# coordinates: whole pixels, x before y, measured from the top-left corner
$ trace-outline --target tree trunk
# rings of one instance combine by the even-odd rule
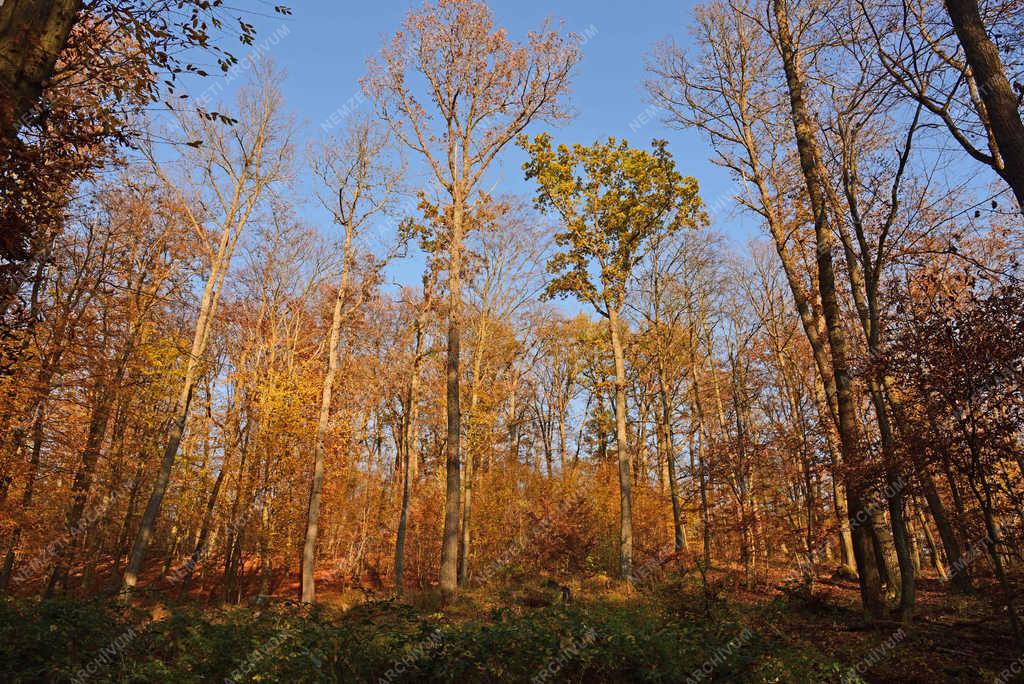
[[[336,295],[329,338],[328,357],[328,366],[323,383],[319,413],[314,445],[314,467],[310,493],[305,538],[301,562],[301,602],[310,603],[315,602],[315,582],[314,577],[318,528],[324,476],[325,449],[324,444],[329,425],[331,401],[335,381],[340,364],[340,335],[343,318],[344,300],[347,292],[350,265],[351,231],[346,231],[342,279]]]
[[[129,497],[117,542],[114,567],[115,571],[119,571],[122,559],[127,559],[127,555],[130,551],[129,542],[131,535],[131,521],[134,515],[142,483],[144,461],[140,453],[133,478]]]
[[[458,585],[458,570],[460,511],[460,463],[461,429],[460,384],[462,317],[461,272],[464,204],[459,197],[453,200],[453,215],[449,270],[449,318],[446,367],[447,428],[446,461],[446,497],[440,569],[440,587],[446,601],[455,595]]]
[[[695,470],[693,462],[695,455],[699,464],[697,471],[701,506],[703,557],[703,565],[709,568],[711,560],[711,544],[710,513],[708,489],[708,472],[706,462],[707,455],[704,443],[705,426],[704,415],[697,376],[696,351],[691,343],[690,357],[693,380],[691,387],[693,405],[696,423],[691,426],[690,443],[691,473]]]
[[[196,566],[201,562],[201,558],[205,554],[216,503],[225,475],[228,469],[226,461],[221,467],[210,492],[196,543],[190,558],[187,562],[185,575],[181,580],[178,596],[180,601],[187,595]]]
[[[836,390],[839,435],[845,464],[852,467],[859,463],[860,443],[852,381],[848,371],[845,334],[836,290],[832,251],[833,236],[823,189],[825,180],[821,154],[814,136],[813,125],[804,100],[804,85],[798,53],[789,27],[786,0],[773,0],[773,12],[776,23],[778,45],[785,71],[795,135],[803,177],[814,218],[819,292],[831,351]],[[861,525],[854,529],[854,551],[857,562],[862,601],[866,619],[881,619],[884,609],[876,566],[867,526]],[[852,480],[847,482],[848,511],[851,518],[862,508],[862,483]]]
[[[664,358],[659,355],[658,366],[659,395],[661,406],[661,420],[662,426],[661,433],[664,439],[663,455],[666,465],[668,484],[672,508],[674,537],[674,548],[677,553],[687,548],[687,541],[681,515],[681,509],[676,471],[675,454],[672,429],[672,413],[665,376]]]
[[[196,382],[198,377],[201,361],[205,353],[212,322],[236,237],[227,225],[223,230],[219,247],[204,289],[181,391],[176,404],[172,426],[161,460],[152,492],[144,511],[122,582],[122,593],[127,596],[136,586],[155,527],[157,517],[168,486],[173,465],[186,429]]]
[[[414,433],[415,405],[418,397],[420,366],[422,360],[423,332],[426,324],[429,302],[429,291],[425,277],[424,282],[424,301],[415,322],[415,333],[414,350],[401,428],[402,440],[402,469],[403,475],[401,508],[396,538],[395,561],[395,593],[402,593],[404,586],[404,572],[405,544],[410,496],[411,479],[414,475],[410,468],[412,458]]]
[[[926,470],[921,475],[922,492],[931,515],[936,524],[948,564],[961,569],[950,578],[953,586],[959,593],[969,593],[972,589],[972,577],[968,567],[962,559],[962,551],[960,543],[946,514],[945,509],[930,473]],[[923,521],[923,525],[927,531],[927,521]]]
[[[825,434],[831,464],[834,510],[839,532],[839,544],[841,560],[844,569],[852,575],[857,574],[850,522],[848,514],[846,491],[840,476],[842,460],[840,447],[836,430],[836,422],[833,418],[827,403],[826,390],[820,378],[815,378],[814,397],[819,420]]]
[[[884,513],[882,509],[876,506],[874,501],[870,501],[865,505],[870,511],[865,525],[869,527],[873,535],[878,563],[879,572],[884,582],[888,584],[890,595],[894,597],[899,594],[901,587],[901,574],[894,540]]]
[[[916,572],[911,555],[910,542],[904,507],[905,499],[905,485],[896,463],[895,443],[888,408],[885,403],[882,383],[872,379],[869,384],[869,391],[877,417],[882,449],[887,462],[886,467],[886,496],[893,533],[893,541],[900,577],[900,613],[902,622],[908,624],[912,622],[916,593]],[[875,352],[875,334],[869,334],[868,338],[871,351]],[[877,322],[873,329],[877,330]]]
[[[1020,112],[1020,100],[1014,92],[1000,58],[998,48],[987,35],[977,0],[944,0],[947,10],[978,88],[978,93],[985,107],[984,116],[998,147],[998,156],[1003,164],[1000,169],[997,158],[995,170],[1007,183],[1015,194],[1020,211],[1024,214],[1024,124]]]
[[[0,135],[12,139],[18,132],[25,117],[36,104],[48,80],[52,77],[58,57],[64,48],[82,5],[81,0],[8,0],[0,5],[0,93],[4,93],[0,101]]]
[[[240,545],[239,539],[242,527],[239,523],[239,512],[244,494],[246,465],[248,461],[248,441],[236,434],[236,439],[239,445],[239,462],[235,488],[226,528],[222,583],[223,595],[228,596],[227,586],[230,582],[229,577],[233,572],[233,567],[236,549],[236,545]],[[214,587],[209,593],[212,599],[216,594],[218,588]],[[239,428],[236,422],[236,433]]]
[[[509,448],[509,463],[517,463],[519,455],[518,440],[518,421],[516,416],[517,402],[518,376],[514,376],[510,389],[509,398],[508,434]]]
[[[619,326],[619,313],[614,307],[608,306],[608,319],[614,357],[615,371],[615,396],[616,442],[620,491],[620,569],[621,577],[627,579],[631,576],[633,543],[632,524],[632,488],[627,438],[626,415],[626,383],[624,353]]]
[[[273,562],[270,545],[271,507],[270,497],[266,495],[261,501],[260,518],[259,561],[260,581],[257,596],[262,597],[269,595],[271,588],[271,582],[273,571]],[[263,486],[268,488],[268,473],[265,467]]]
[[[916,504],[915,508],[917,525],[921,528],[930,556],[931,564],[941,579],[945,581],[949,581],[949,576],[942,558],[940,554],[940,550],[928,523],[927,519],[922,512],[920,506]]]
[[[481,310],[477,333],[476,346],[474,350],[471,377],[470,403],[468,421],[468,438],[465,467],[463,502],[463,513],[460,546],[458,584],[462,587],[466,586],[468,573],[468,562],[471,540],[471,517],[472,491],[475,460],[474,451],[476,447],[475,431],[476,411],[479,399],[479,386],[483,357],[483,352],[487,336],[487,313]]]
[[[558,409],[559,413],[558,420],[558,424],[560,465],[563,477],[565,476],[569,463],[567,451],[566,407],[562,404],[560,399]]]

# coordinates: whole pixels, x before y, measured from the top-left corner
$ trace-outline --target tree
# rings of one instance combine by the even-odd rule
[[[87,433],[71,489],[72,499],[67,515],[65,537],[72,540],[79,534],[108,427],[118,402],[122,400],[128,374],[146,340],[146,329],[153,325],[159,299],[166,296],[183,269],[181,255],[174,245],[182,242],[180,226],[167,199],[153,183],[144,183],[123,175],[124,187],[110,187],[101,198],[106,220],[109,224],[114,261],[128,265],[123,274],[124,281],[115,291],[102,299],[102,326],[97,337],[96,352],[92,370],[93,398]],[[67,584],[73,549],[70,544],[59,549],[44,593],[51,596],[59,583]]]
[[[696,179],[680,175],[664,141],[654,141],[651,152],[629,148],[627,141],[610,140],[587,147],[582,145],[552,147],[550,135],[542,134],[531,140],[524,138],[519,142],[531,157],[524,165],[527,178],[538,182],[537,206],[557,214],[564,230],[555,236],[556,245],[562,249],[547,264],[554,278],[547,288],[546,296],[571,296],[588,303],[607,320],[615,364],[615,393],[616,439],[620,493],[620,571],[623,578],[631,577],[633,540],[631,478],[626,425],[626,379],[622,312],[626,297],[626,287],[633,270],[658,238],[684,228],[694,228],[704,221]]]
[[[1015,2],[991,2],[980,4],[975,0],[901,0],[894,3],[858,0],[859,8],[889,79],[907,96],[936,118],[968,156],[992,169],[1009,187],[1015,196],[1019,211],[1024,213],[1024,124],[1020,110],[1024,86],[1015,80],[1011,85],[1010,75],[1019,62],[1020,10]]]
[[[880,617],[883,607],[872,532],[884,522],[856,526],[851,518],[864,508],[868,485],[863,434],[856,411],[857,401],[850,361],[853,352],[846,333],[833,255],[835,234],[844,227],[845,212],[836,211],[839,203],[821,151],[821,132],[811,108],[815,100],[808,69],[831,43],[812,39],[816,31],[827,33],[831,27],[819,24],[821,16],[813,9],[796,11],[787,3],[774,0],[763,8],[751,3],[712,4],[701,12],[702,60],[689,61],[671,44],[665,47],[652,68],[660,78],[650,84],[653,96],[669,106],[674,121],[699,125],[712,139],[719,162],[753,185],[754,196],[741,196],[739,201],[762,216],[774,240],[805,333],[812,348],[824,392],[824,427],[835,447],[836,472],[844,474],[847,526],[855,532],[852,541],[867,616]]]
[[[649,337],[654,366],[656,391],[659,404],[657,434],[672,507],[675,548],[677,552],[684,551],[687,543],[682,517],[682,509],[674,433],[674,415],[679,402],[675,397],[684,396],[689,364],[695,363],[696,359],[688,359],[687,339],[692,332],[687,318],[690,312],[691,296],[698,288],[709,286],[704,277],[712,260],[709,253],[717,247],[706,233],[694,235],[687,233],[653,239],[650,255],[637,275],[638,310],[646,326],[645,334]]]
[[[789,106],[777,84],[783,79],[773,42],[752,17],[750,4],[711,4],[697,10],[698,51],[691,59],[674,41],[659,45],[648,69],[655,77],[646,85],[654,100],[666,109],[669,122],[679,126],[696,126],[706,134],[714,149],[714,161],[729,170],[747,192],[737,194],[736,201],[762,218],[775,246],[803,330],[811,347],[822,386],[821,419],[834,461],[837,476],[842,465],[838,434],[836,389],[827,339],[813,271],[813,237],[807,234],[803,204],[790,199],[801,195],[791,153],[792,128],[788,122]],[[844,484],[840,481],[836,489],[842,553],[846,568],[856,571]]]
[[[409,367],[409,375],[406,384],[399,430],[400,438],[398,458],[402,481],[402,494],[396,538],[394,566],[394,581],[396,593],[401,594],[404,589],[404,578],[406,539],[412,480],[416,475],[411,467],[415,434],[416,403],[419,399],[419,392],[421,381],[421,366],[428,352],[424,348],[428,319],[432,312],[434,279],[433,271],[428,270],[423,277],[423,291],[421,300],[417,303],[413,314],[413,347]]]
[[[252,45],[256,29],[240,15],[229,20],[222,0],[91,0],[11,0],[0,5],[0,218],[6,227],[0,238],[0,313],[6,313],[33,263],[43,257],[48,233],[57,230],[74,183],[89,179],[97,169],[114,161],[116,147],[139,142],[137,121],[147,105],[172,94],[179,74],[207,75],[203,70],[182,55],[213,54],[221,71],[226,71],[239,60],[216,43],[228,24],[234,24],[241,44]],[[279,5],[274,11],[287,16],[291,10]]]
[[[10,143],[24,125],[46,89],[52,86],[60,57],[65,61],[60,70],[77,69],[83,62],[104,63],[109,68],[126,55],[104,55],[99,44],[92,49],[69,55],[64,52],[72,40],[72,30],[82,26],[87,31],[101,25],[115,34],[121,31],[129,32],[137,42],[135,48],[141,52],[146,68],[154,73],[166,70],[172,78],[183,71],[197,73],[202,71],[193,64],[181,61],[180,55],[189,48],[199,47],[218,55],[218,63],[224,71],[238,59],[210,42],[213,33],[224,26],[223,0],[204,2],[200,0],[141,2],[134,0],[103,0],[85,3],[81,0],[13,0],[0,5],[0,121],[0,131],[5,143]],[[256,33],[252,25],[237,16],[236,20],[242,44],[251,44]],[[154,99],[159,91],[155,82],[147,94]],[[277,6],[274,11],[286,15],[291,12],[285,7]]]
[[[1024,396],[1021,381],[1024,363],[1024,293],[1018,283],[991,281],[983,272],[958,285],[957,294],[930,292],[919,284],[908,295],[885,363],[907,392],[907,408],[916,418],[904,437],[908,449],[924,452],[930,460],[944,460],[963,476],[976,500],[984,551],[988,554],[1002,593],[1002,601],[1014,637],[1020,642],[1024,635],[1006,565],[1007,525],[998,523],[1003,502],[1012,500],[1011,487],[1001,489],[996,483],[1000,473],[1021,471],[1019,437],[1024,418]]]
[[[843,326],[835,279],[835,272],[832,252],[834,241],[833,217],[828,206],[828,180],[814,126],[808,110],[804,68],[800,52],[790,25],[790,8],[786,0],[772,0],[772,16],[775,22],[773,37],[782,60],[787,86],[795,140],[814,226],[818,288],[831,354],[836,393],[839,436],[844,458],[849,467],[857,467],[861,459],[861,433],[858,423],[847,349],[847,338]],[[871,544],[866,526],[858,526],[854,535],[854,548],[861,580],[861,595],[866,614],[871,618],[881,618],[883,606],[881,602],[872,560]],[[848,483],[849,509],[857,512],[863,505],[863,485],[858,482]]]
[[[473,275],[469,278],[470,306],[475,310],[469,384],[469,405],[467,415],[467,435],[462,482],[462,516],[459,559],[459,586],[465,586],[468,580],[471,537],[474,472],[478,461],[482,438],[481,416],[478,415],[485,369],[484,365],[496,324],[513,319],[527,303],[536,299],[536,294],[543,287],[539,282],[543,254],[548,246],[547,236],[531,226],[532,215],[523,204],[514,200],[498,200],[490,209],[488,216],[473,233],[474,239],[469,246],[467,270]]]
[[[80,370],[75,358],[79,343],[92,334],[90,323],[96,314],[123,250],[132,238],[125,238],[118,223],[105,210],[110,207],[104,202],[97,209],[83,210],[83,216],[69,225],[68,231],[59,237],[54,236],[49,267],[39,264],[32,296],[34,314],[40,318],[39,324],[30,328],[21,344],[28,355],[17,354],[15,370],[19,372],[6,380],[23,386],[17,394],[14,387],[5,387],[5,400],[16,400],[16,410],[5,409],[3,440],[5,451],[15,457],[4,463],[2,498],[6,498],[15,473],[24,475],[19,508],[26,515],[36,503],[35,496],[44,464],[43,459],[60,390],[67,377]],[[16,523],[6,539],[7,550],[0,582],[0,591],[7,591],[24,527]],[[27,455],[27,462],[23,468],[18,468],[18,460]]]
[[[1016,83],[1020,95],[1015,94],[1000,56],[999,48],[988,35],[977,0],[945,0],[945,6],[965,55],[975,83],[979,84],[978,94],[984,106],[985,117],[998,151],[998,157],[1002,162],[992,164],[996,171],[1011,187],[1016,197],[1020,211],[1024,216],[1024,124],[1020,111],[1021,99],[1024,95],[1024,87]]]
[[[444,230],[438,245],[447,251],[448,292],[446,497],[441,569],[441,591],[450,596],[457,589],[460,506],[461,413],[460,406],[463,246],[471,207],[485,172],[500,151],[534,120],[556,121],[567,118],[563,100],[568,89],[570,74],[580,56],[574,44],[546,26],[519,45],[510,40],[503,29],[496,29],[490,8],[475,0],[443,0],[409,12],[400,31],[386,45],[379,58],[370,60],[363,86],[400,141],[425,161],[445,200],[424,199]],[[416,92],[418,74],[424,92]]]
[[[289,171],[290,131],[280,120],[281,96],[274,83],[275,76],[266,63],[257,70],[257,83],[241,92],[239,122],[229,133],[220,122],[201,117],[195,122],[183,119],[182,126],[192,138],[203,141],[201,145],[189,148],[184,178],[176,182],[154,161],[154,167],[166,186],[176,194],[183,221],[196,236],[203,247],[208,268],[178,396],[155,482],[140,524],[123,580],[123,589],[129,593],[137,583],[179,448],[187,427],[195,386],[200,374],[223,286],[235,248],[243,231],[273,185],[285,179]]]
[[[332,394],[341,359],[340,338],[342,325],[349,310],[358,307],[358,302],[346,304],[349,293],[349,282],[357,241],[370,222],[378,215],[390,209],[398,191],[403,169],[388,163],[389,136],[365,120],[353,124],[344,141],[338,146],[325,150],[317,165],[317,174],[326,186],[337,192],[337,205],[334,209],[334,220],[343,230],[341,275],[333,306],[327,348],[328,363],[323,382],[314,445],[314,464],[302,561],[301,601],[311,603],[315,598],[314,576],[318,528],[324,476],[324,442],[329,426]]]
[[[0,129],[5,140],[17,135],[22,119],[41,95],[45,83],[52,75],[59,55],[67,42],[82,5],[82,0],[33,0],[7,3],[0,7],[0,52],[0,89],[4,94],[0,107]]]

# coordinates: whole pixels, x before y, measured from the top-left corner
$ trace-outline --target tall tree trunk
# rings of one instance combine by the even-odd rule
[[[1020,100],[1013,90],[999,55],[999,51],[986,32],[977,0],[945,0],[945,5],[978,87],[978,93],[985,107],[983,118],[987,118],[987,122],[998,147],[998,155],[1003,163],[1000,169],[997,159],[995,170],[1010,186],[1016,197],[1020,211],[1024,214],[1024,124],[1020,112]]]
[[[701,504],[703,554],[703,565],[709,568],[711,560],[711,544],[710,511],[708,488],[708,479],[707,456],[704,437],[706,430],[703,406],[700,396],[700,389],[697,372],[696,351],[691,339],[690,356],[690,363],[692,376],[691,391],[696,424],[691,426],[690,443],[691,473],[694,469],[693,462],[695,455],[699,464],[697,471]]]
[[[483,357],[483,352],[487,337],[487,311],[481,311],[472,363],[470,401],[467,431],[468,435],[465,465],[462,526],[461,530],[458,584],[462,587],[466,586],[468,573],[468,562],[471,540],[471,525],[472,491],[475,461],[474,451],[477,445],[475,433],[476,412],[479,399],[479,386]]]
[[[341,282],[337,292],[332,313],[328,352],[328,367],[324,379],[314,444],[314,466],[310,492],[305,538],[301,562],[301,602],[306,603],[315,602],[315,582],[314,578],[318,529],[324,476],[325,449],[324,444],[329,425],[331,401],[335,381],[340,365],[340,336],[350,269],[352,232],[348,230],[346,234],[343,256],[343,270]]]
[[[857,574],[850,522],[848,514],[846,490],[840,475],[842,462],[841,451],[836,430],[836,423],[828,406],[825,388],[820,378],[815,378],[814,397],[819,420],[825,434],[831,467],[834,509],[839,535],[839,544],[841,560],[844,569],[852,575]]]
[[[206,350],[210,330],[236,236],[229,227],[224,227],[217,253],[204,289],[182,385],[175,408],[173,421],[151,494],[141,520],[122,582],[122,592],[126,597],[136,586],[155,527],[157,517],[170,480],[171,471],[186,429],[196,382],[198,378],[201,362]]]
[[[420,367],[423,356],[423,334],[429,309],[430,294],[427,279],[424,277],[424,299],[415,322],[415,336],[412,366],[406,392],[405,409],[402,418],[401,432],[402,436],[402,497],[400,514],[396,538],[395,561],[395,593],[402,593],[404,586],[404,573],[405,543],[412,479],[414,475],[410,468],[414,437],[415,405],[417,401],[420,379]]]
[[[900,590],[901,575],[894,540],[883,509],[877,506],[874,501],[870,501],[865,504],[870,511],[865,523],[872,533],[878,562],[878,569],[883,582],[887,584],[890,595],[894,597],[898,595]]]
[[[608,319],[613,350],[615,370],[615,395],[616,441],[620,494],[620,573],[622,578],[627,579],[631,576],[633,543],[632,524],[632,487],[628,449],[626,419],[626,384],[624,351],[619,328],[619,313],[614,307],[608,306]]]
[[[702,524],[703,564],[709,568],[711,561],[711,530],[708,488],[708,472],[705,453],[704,440],[702,435],[698,429],[691,436],[691,452],[693,449],[695,438],[699,451],[698,457],[699,461],[699,483],[701,503]]]
[[[658,372],[659,394],[662,426],[660,432],[664,439],[663,454],[666,463],[667,477],[672,509],[674,537],[674,548],[676,552],[682,552],[687,546],[687,541],[681,515],[681,509],[676,471],[675,454],[672,429],[672,412],[665,375],[666,373],[663,356],[659,353],[658,362]]]
[[[464,211],[464,202],[459,196],[453,200],[453,215],[449,262],[449,317],[446,366],[447,430],[446,459],[446,495],[440,570],[440,588],[446,600],[455,595],[458,585],[458,569],[460,514],[460,468],[461,424],[460,391],[461,345],[462,321],[461,272]]]
[[[912,622],[916,593],[916,571],[911,554],[909,534],[905,514],[905,483],[896,464],[895,442],[881,383],[870,381],[869,392],[874,405],[880,433],[882,449],[887,461],[886,468],[886,486],[885,491],[893,533],[893,539],[900,577],[900,600],[899,604],[901,619],[906,625]]]
[[[833,237],[824,190],[824,167],[815,137],[813,125],[805,103],[803,76],[796,47],[789,26],[788,7],[785,0],[773,0],[773,13],[776,24],[777,42],[785,71],[791,111],[801,168],[814,219],[819,292],[831,351],[837,399],[839,436],[845,464],[854,468],[859,462],[860,441],[852,383],[847,364],[846,341],[836,289],[832,250]],[[862,602],[867,620],[881,619],[884,609],[881,593],[881,583],[875,565],[869,530],[863,524],[854,529],[854,551],[857,562]],[[849,514],[851,518],[863,507],[862,484],[852,479],[846,483]]]

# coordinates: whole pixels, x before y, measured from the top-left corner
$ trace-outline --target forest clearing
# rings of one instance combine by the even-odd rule
[[[0,680],[15,682],[1024,682],[1024,294],[1024,0],[654,0],[643,7],[470,0],[286,5],[216,0],[0,0]]]

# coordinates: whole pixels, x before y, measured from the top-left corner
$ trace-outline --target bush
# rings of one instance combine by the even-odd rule
[[[344,613],[287,602],[266,608],[173,609],[165,619],[152,620],[148,614],[99,603],[29,600],[0,602],[0,658],[9,682],[67,682],[83,671],[91,682],[213,681],[316,682],[452,682],[539,681],[625,681],[678,682],[701,672],[699,681],[821,681],[832,666],[817,653],[781,648],[737,623],[680,619],[651,603],[553,605],[516,615],[506,610],[491,610],[490,619],[479,618],[456,623],[439,613],[426,614],[409,605],[392,602],[369,603]]]

